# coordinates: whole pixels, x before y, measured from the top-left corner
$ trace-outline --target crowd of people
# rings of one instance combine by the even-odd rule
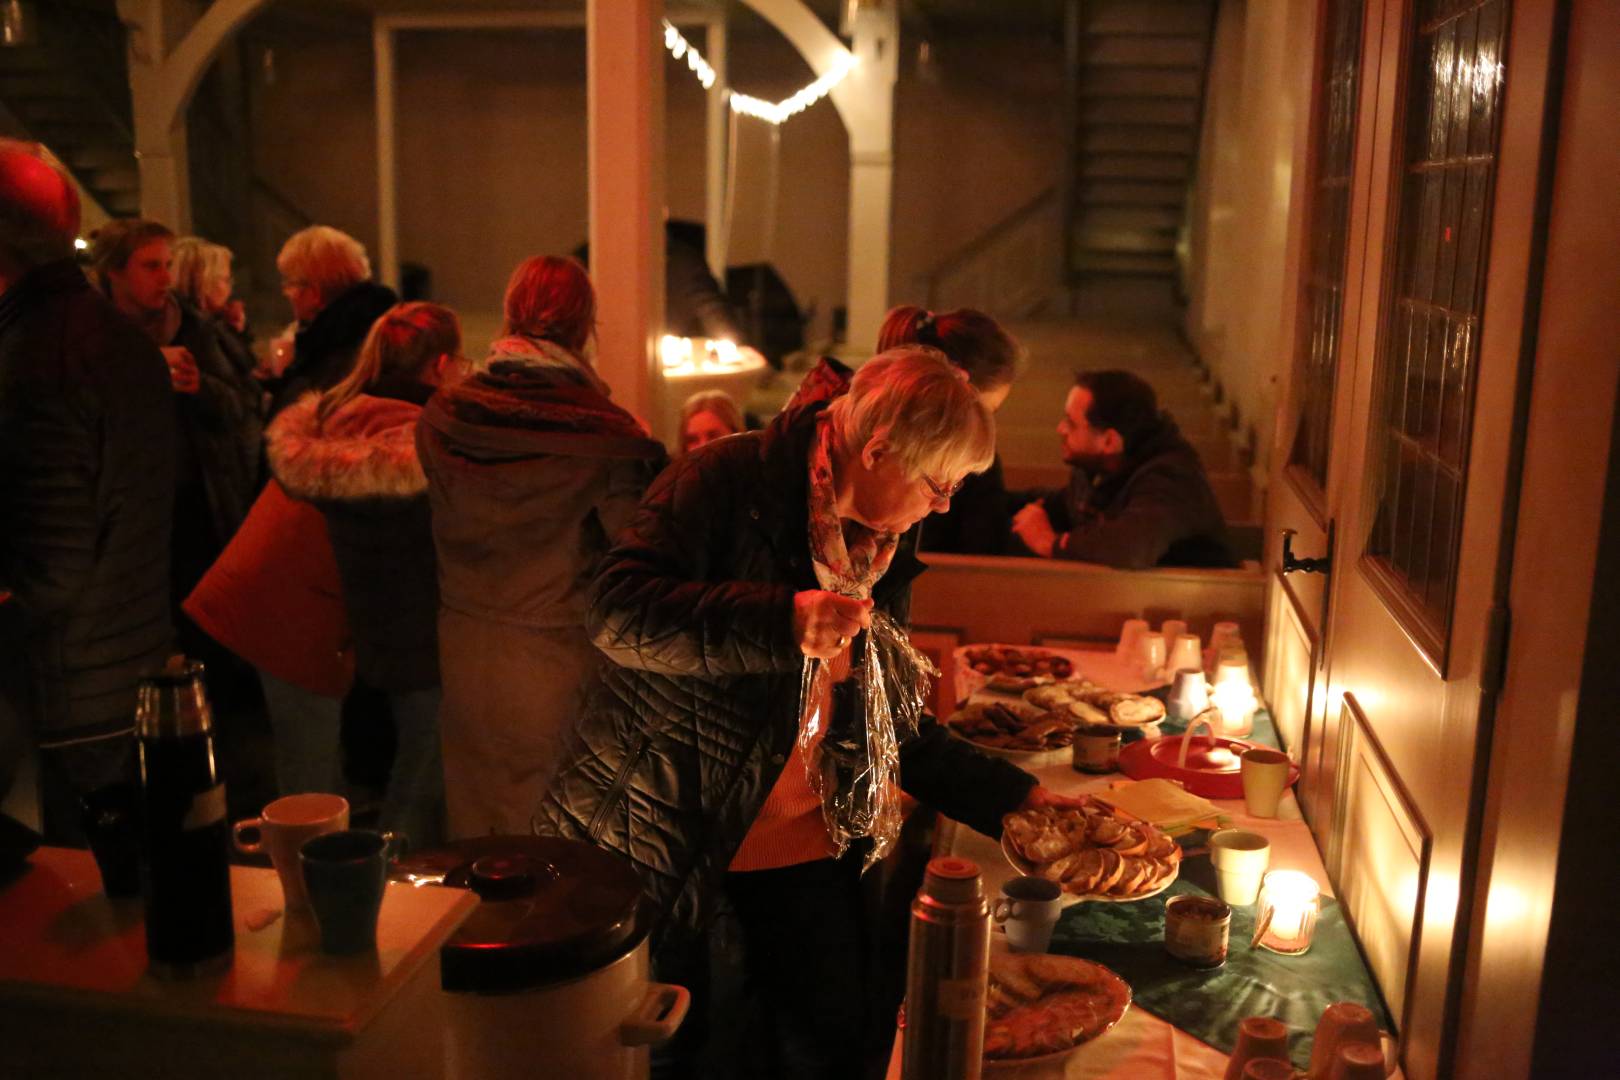
[[[1121,372],[1081,375],[1059,429],[1075,481],[1058,493],[1007,493],[995,453],[995,413],[1014,386],[1023,349],[990,315],[897,307],[858,370],[824,358],[777,417],[752,432],[730,398],[700,394],[685,405],[675,459],[620,405],[592,363],[597,301],[585,268],[572,259],[537,255],[515,268],[504,295],[502,334],[476,363],[466,359],[457,314],[433,302],[403,302],[373,279],[363,246],[338,230],[316,225],[288,238],[276,261],[294,327],[256,355],[224,248],[147,221],[113,221],[91,238],[88,274],[74,259],[79,213],[73,187],[27,144],[0,141],[0,697],[17,761],[25,737],[38,761],[45,834],[59,843],[80,839],[78,797],[129,772],[134,684],[176,648],[252,672],[273,727],[275,778],[281,793],[344,790],[340,733],[344,702],[363,690],[385,706],[397,740],[378,820],[422,848],[453,838],[541,831],[620,851],[645,881],[659,971],[705,1001],[715,912],[724,908],[739,930],[751,1010],[745,1075],[857,1077],[886,1051],[895,1002],[871,972],[877,950],[861,869],[869,846],[832,843],[814,770],[824,750],[840,761],[831,784],[859,774],[860,739],[806,738],[808,717],[829,716],[828,733],[863,723],[859,693],[876,612],[903,625],[922,549],[1094,559],[1141,567],[1172,557],[1219,564],[1221,523],[1195,456],[1141,382]],[[898,784],[915,798],[993,836],[1007,811],[1062,802],[1010,763],[982,755],[927,718],[901,735]],[[696,1070],[716,1032],[698,1007],[666,1064],[671,1076]],[[824,665],[817,702],[800,702],[806,664]]]

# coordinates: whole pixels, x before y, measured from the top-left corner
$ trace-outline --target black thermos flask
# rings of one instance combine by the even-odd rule
[[[233,954],[234,936],[228,853],[229,835],[224,784],[220,778],[215,755],[211,711],[204,686],[202,664],[175,657],[157,674],[140,680],[135,724],[140,770],[143,829],[143,891],[148,957],[152,973],[165,977],[185,977],[228,968]]]

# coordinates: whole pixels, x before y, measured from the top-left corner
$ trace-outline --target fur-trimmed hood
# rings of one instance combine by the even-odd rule
[[[343,405],[321,425],[315,413],[321,394],[309,393],[280,414],[265,433],[270,468],[285,490],[293,497],[314,502],[377,499],[408,499],[426,494],[427,481],[417,455],[414,430],[422,407],[409,401],[361,394]]]

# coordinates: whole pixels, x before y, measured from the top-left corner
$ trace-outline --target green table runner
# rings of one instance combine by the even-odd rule
[[[1223,967],[1210,971],[1195,970],[1170,957],[1163,945],[1164,907],[1172,896],[1184,894],[1215,895],[1214,872],[1207,855],[1184,859],[1178,880],[1157,897],[1129,903],[1082,902],[1067,909],[1057,925],[1050,951],[1082,957],[1110,967],[1132,987],[1135,1004],[1227,1054],[1235,1047],[1240,1019],[1258,1014],[1278,1018],[1290,1026],[1290,1050],[1296,1066],[1307,1065],[1315,1026],[1323,1010],[1335,1001],[1355,1001],[1370,1008],[1386,1032],[1395,1028],[1337,902],[1324,896],[1313,944],[1304,956],[1288,957],[1248,946],[1254,927],[1255,906],[1232,907],[1229,958]]]

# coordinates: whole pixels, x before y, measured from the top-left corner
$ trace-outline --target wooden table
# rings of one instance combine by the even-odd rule
[[[430,1077],[443,1075],[445,1040],[438,949],[478,903],[471,891],[389,884],[382,906],[375,954],[332,958],[319,952],[317,929],[309,915],[283,915],[280,884],[270,869],[231,868],[237,940],[232,968],[220,974],[183,982],[160,981],[147,973],[141,901],[107,899],[89,852],[42,847],[21,876],[0,886],[0,1076],[209,1077]]]

